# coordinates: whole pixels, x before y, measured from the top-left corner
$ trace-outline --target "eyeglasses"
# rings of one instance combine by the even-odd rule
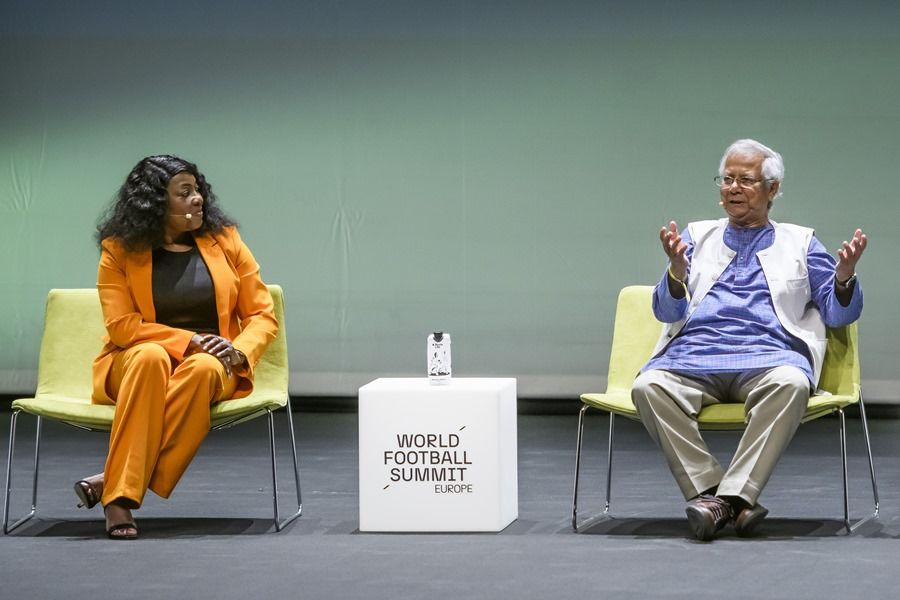
[[[747,176],[736,177],[730,176],[716,176],[713,180],[718,187],[723,188],[730,188],[736,181],[741,188],[751,188],[756,184],[765,181],[772,181],[766,178],[759,179]]]

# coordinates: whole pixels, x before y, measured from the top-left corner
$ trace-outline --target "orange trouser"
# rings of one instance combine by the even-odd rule
[[[104,488],[102,499],[104,505],[118,498],[126,498],[139,506],[148,488],[165,499],[169,496],[209,431],[210,421],[210,405],[218,400],[231,398],[239,378],[234,375],[228,377],[221,362],[210,354],[200,353],[192,355],[173,367],[173,361],[163,347],[153,342],[138,343],[115,356],[106,389],[115,400],[116,408],[110,436],[109,452],[104,471]]]

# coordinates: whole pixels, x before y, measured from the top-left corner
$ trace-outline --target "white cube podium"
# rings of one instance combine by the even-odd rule
[[[512,378],[453,378],[448,384],[432,385],[424,378],[381,378],[359,388],[359,530],[375,532],[413,532],[500,531],[518,518],[516,380]]]

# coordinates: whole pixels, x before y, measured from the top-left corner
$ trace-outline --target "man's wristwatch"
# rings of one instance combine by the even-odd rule
[[[857,277],[856,273],[855,273],[843,282],[835,278],[835,281],[838,287],[847,288],[851,287],[855,284]]]

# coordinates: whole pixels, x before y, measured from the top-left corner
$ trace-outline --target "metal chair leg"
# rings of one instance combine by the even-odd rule
[[[297,517],[302,513],[302,500],[298,461],[297,456],[295,433],[292,415],[292,409],[290,399],[288,397],[286,408],[286,414],[291,444],[292,458],[294,470],[295,488],[296,486],[298,508]]]
[[[11,474],[14,455],[17,418],[21,411],[15,410],[12,414],[10,424],[10,438],[9,442],[3,517],[2,529],[4,534],[8,534],[32,518],[36,513],[36,506],[40,450],[40,444],[42,425],[42,418],[38,415],[36,423],[35,452],[33,470],[32,496],[31,509],[26,515],[8,526],[11,489]]]
[[[848,479],[847,456],[846,431],[845,415],[843,409],[838,409],[839,421],[839,428],[840,446],[842,465],[844,516],[844,523],[848,533],[852,530],[849,518],[849,492]]]
[[[302,503],[296,447],[290,399],[288,399],[285,409],[287,418],[291,447],[298,507],[296,511],[282,521],[279,514],[278,491],[275,446],[274,418],[272,411],[267,411],[271,465],[273,489],[273,501],[274,523],[276,531],[280,531],[300,516],[302,512]]]
[[[586,404],[580,409],[577,429],[576,450],[576,456],[575,473],[573,491],[573,502],[571,523],[574,531],[578,532],[577,519],[577,507],[580,469],[583,435],[584,415],[589,406]]]
[[[611,495],[611,480],[613,453],[614,432],[615,414],[610,412],[609,415],[610,420],[609,424],[608,445],[607,467],[606,488],[605,507],[603,512],[604,516],[609,514]]]
[[[6,471],[5,492],[4,498],[3,521],[2,523],[4,535],[10,531],[7,528],[9,509],[9,499],[11,487],[11,474],[14,451],[14,444],[18,411],[14,411],[11,416],[7,467]]]
[[[852,533],[862,525],[870,521],[878,518],[880,506],[877,484],[873,459],[865,409],[862,393],[860,390],[859,406],[860,416],[866,448],[873,494],[874,508],[873,512],[869,515],[859,520],[851,526],[848,525],[848,533]]]
[[[585,414],[590,405],[584,404],[579,414],[576,447],[576,454],[575,477],[573,491],[572,528],[577,533],[584,528],[597,522],[610,517],[609,513],[611,489],[611,477],[614,428],[614,414],[610,413],[609,444],[608,448],[605,505],[602,513],[584,520],[579,524],[577,518],[577,506],[583,438]]]

